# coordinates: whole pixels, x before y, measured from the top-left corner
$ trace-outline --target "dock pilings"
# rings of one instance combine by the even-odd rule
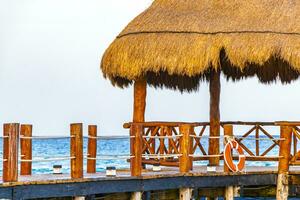
[[[31,175],[32,171],[32,139],[37,138],[32,136],[32,125],[28,124],[10,123],[3,124],[3,170],[2,174],[3,178],[3,182],[17,182],[19,173],[18,168],[18,163],[20,160],[20,175]],[[83,178],[83,132],[81,123],[70,124],[70,154],[71,178]],[[89,146],[88,155],[89,153],[91,158],[96,157],[96,152],[97,144],[94,140],[97,135],[97,128],[94,124],[89,127],[89,135],[93,137],[89,139]],[[93,160],[88,160],[88,167],[87,169],[89,173],[96,173],[95,169],[96,165],[94,158]],[[20,144],[20,157],[19,154],[19,142]]]
[[[88,128],[88,143],[87,168],[87,173],[96,173],[96,166],[97,148],[97,126],[95,125],[89,125]]]
[[[143,130],[143,126],[138,124],[135,124],[131,126],[130,131],[130,149],[131,155],[130,164],[131,176],[141,176],[142,172],[142,150],[143,144],[142,140]]]
[[[191,136],[194,130],[193,126],[186,124],[184,124],[179,126],[179,130],[181,135],[182,135],[180,138],[179,143],[180,148],[179,148],[181,156],[179,158],[179,169],[181,173],[186,174],[184,173],[189,173],[193,168],[193,164],[191,156],[189,156],[193,153],[191,153],[193,145],[193,140]],[[192,198],[192,188],[180,188],[179,192],[180,198],[180,200],[188,200]]]
[[[70,158],[71,174],[71,178],[83,178],[83,128],[81,123],[70,124],[70,154],[71,160]]]
[[[2,178],[3,182],[14,182],[18,181],[18,159],[19,139],[19,124],[17,123],[7,123],[9,124],[4,124],[3,129],[3,176]]]
[[[292,131],[293,131],[291,126],[284,125],[280,125],[280,138],[284,139],[282,141],[281,139],[279,146],[280,146],[279,151],[278,175],[277,183],[276,198],[278,200],[287,200],[289,192],[288,193],[289,187],[288,175],[289,173],[289,164],[291,152]]]
[[[130,163],[131,176],[141,176],[142,174],[142,143],[143,128],[142,125],[132,125],[130,129],[130,150],[131,154]],[[133,192],[131,195],[131,200],[140,200],[142,196],[142,191],[136,191],[138,192]]]
[[[20,171],[20,175],[31,175],[32,173],[32,161],[31,163],[32,157],[32,138],[31,140],[32,134],[32,125],[28,124],[23,124],[21,125],[20,134],[20,142],[21,160]]]
[[[233,138],[233,125],[227,124],[229,125],[225,125],[223,126],[224,132],[224,147],[227,143],[229,139]],[[225,188],[224,195],[224,199],[227,200],[233,200],[234,198],[234,192],[235,186],[228,186]],[[224,172],[225,172],[229,173],[230,171],[228,167],[224,163]]]

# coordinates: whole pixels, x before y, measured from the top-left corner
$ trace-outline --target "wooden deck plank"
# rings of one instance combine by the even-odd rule
[[[207,174],[206,176],[198,176],[180,175],[164,176],[153,178],[149,178],[145,179],[141,177],[121,178],[102,178],[84,179],[84,181],[77,180],[79,181],[71,180],[73,181],[51,182],[47,181],[42,184],[42,182],[33,183],[33,182],[24,183],[20,185],[5,187],[0,187],[0,188],[7,188],[6,194],[0,194],[0,199],[3,198],[1,195],[13,195],[11,199],[24,199],[43,198],[52,197],[75,196],[82,196],[98,194],[116,193],[125,192],[147,191],[164,190],[178,189],[183,187],[188,188],[202,188],[209,187],[213,188],[220,187],[224,187],[229,184],[236,185],[243,185],[247,186],[254,185],[275,185],[277,176],[278,175],[270,173],[271,174],[241,174],[233,176],[220,175],[216,176],[211,176]]]
[[[84,174],[84,178],[80,179],[71,179],[70,174],[60,174],[62,175],[47,174],[27,176],[20,176],[18,182],[14,183],[0,183],[0,198],[6,198],[17,199],[21,197],[25,198],[39,198],[84,195],[89,195],[103,193],[126,192],[176,189],[182,187],[202,188],[207,187],[224,187],[228,185],[253,185],[257,186],[262,185],[275,185],[277,176],[277,167],[247,167],[242,173],[227,173],[223,172],[223,166],[217,167],[217,172],[207,174],[205,166],[195,166],[191,172],[183,174],[178,172],[178,168],[170,167],[163,167],[160,172],[154,172],[150,169],[144,170],[141,177],[134,177],[130,176],[130,170],[119,170],[116,177],[106,177],[104,172],[100,172],[93,174]],[[300,175],[300,166],[292,166],[290,170],[290,174],[295,176]]]
[[[71,179],[70,174],[61,174],[57,175],[53,174],[36,174],[29,176],[19,176],[19,181],[14,183],[3,183],[0,176],[0,185],[7,186],[29,184],[49,184],[53,183],[76,182],[81,182],[90,181],[94,179],[101,180],[99,179],[108,180],[130,179],[134,179],[137,177],[130,177],[130,170],[117,170],[117,177],[106,177],[105,172],[99,172],[92,174],[84,174],[84,179]],[[227,173],[223,171],[223,166],[217,167],[217,171],[213,173],[206,173],[206,166],[195,166],[191,172],[184,174],[187,176],[213,176],[236,175],[264,174],[277,174],[277,167],[262,167],[250,166],[246,167],[244,171],[239,173]],[[180,176],[183,174],[178,172],[178,168],[170,167],[163,167],[160,172],[153,172],[151,169],[143,170],[142,176],[138,178],[147,179],[152,179],[164,177],[175,177]],[[290,170],[290,174],[300,174],[300,166],[291,166]]]

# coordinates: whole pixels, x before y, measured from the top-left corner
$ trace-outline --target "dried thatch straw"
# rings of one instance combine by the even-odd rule
[[[272,81],[280,80],[284,83],[289,83],[300,75],[300,2],[296,0],[175,0],[156,0],[149,8],[133,20],[120,34],[105,52],[101,65],[104,76],[109,78],[113,84],[123,87],[131,84],[133,80],[143,77],[147,79],[148,84],[156,86],[164,86],[181,90],[193,90],[198,88],[199,80],[207,78],[210,70],[220,69],[227,78],[235,80],[256,75],[262,83],[268,83]]]

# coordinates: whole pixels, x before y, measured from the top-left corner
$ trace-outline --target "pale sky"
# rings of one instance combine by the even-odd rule
[[[104,79],[99,67],[102,54],[107,47],[130,20],[150,5],[151,0],[43,0],[0,0],[0,89],[1,93],[0,114],[0,123],[10,122],[33,123],[35,135],[56,135],[69,133],[69,123],[76,122],[84,122],[86,135],[87,124],[99,124],[99,135],[117,135],[128,134],[127,130],[122,129],[122,124],[131,120],[132,116],[132,87],[123,90],[112,86],[109,81]],[[265,121],[284,120],[295,120],[300,121],[300,86],[299,81],[284,86],[280,83],[269,85],[260,84],[256,78],[252,78],[245,81],[234,83],[222,79],[221,106],[221,120]],[[176,92],[168,90],[156,90],[149,87],[147,100],[146,119],[158,121],[208,121],[209,105],[209,95],[208,86],[205,82],[198,92],[190,94]]]

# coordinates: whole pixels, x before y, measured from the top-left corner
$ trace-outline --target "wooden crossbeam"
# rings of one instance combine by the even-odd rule
[[[202,152],[203,155],[207,155],[206,151],[205,150],[200,141],[202,139],[200,138],[194,138],[195,142],[195,146],[194,144],[192,151],[193,154],[196,150],[198,146],[199,147],[201,152]],[[203,126],[199,134],[200,137],[203,136],[204,132],[206,128],[206,124],[205,126]],[[194,130],[191,134],[194,136],[198,136],[197,135]]]
[[[269,148],[264,151],[260,156],[264,156],[272,150],[277,144],[272,144]]]
[[[238,142],[240,142],[252,133],[256,128],[256,126],[253,127],[243,135],[242,136],[240,139],[237,139]]]
[[[265,129],[258,125],[258,128],[268,137],[277,145],[279,145],[279,141],[278,140],[274,140],[274,137],[265,130]]]

